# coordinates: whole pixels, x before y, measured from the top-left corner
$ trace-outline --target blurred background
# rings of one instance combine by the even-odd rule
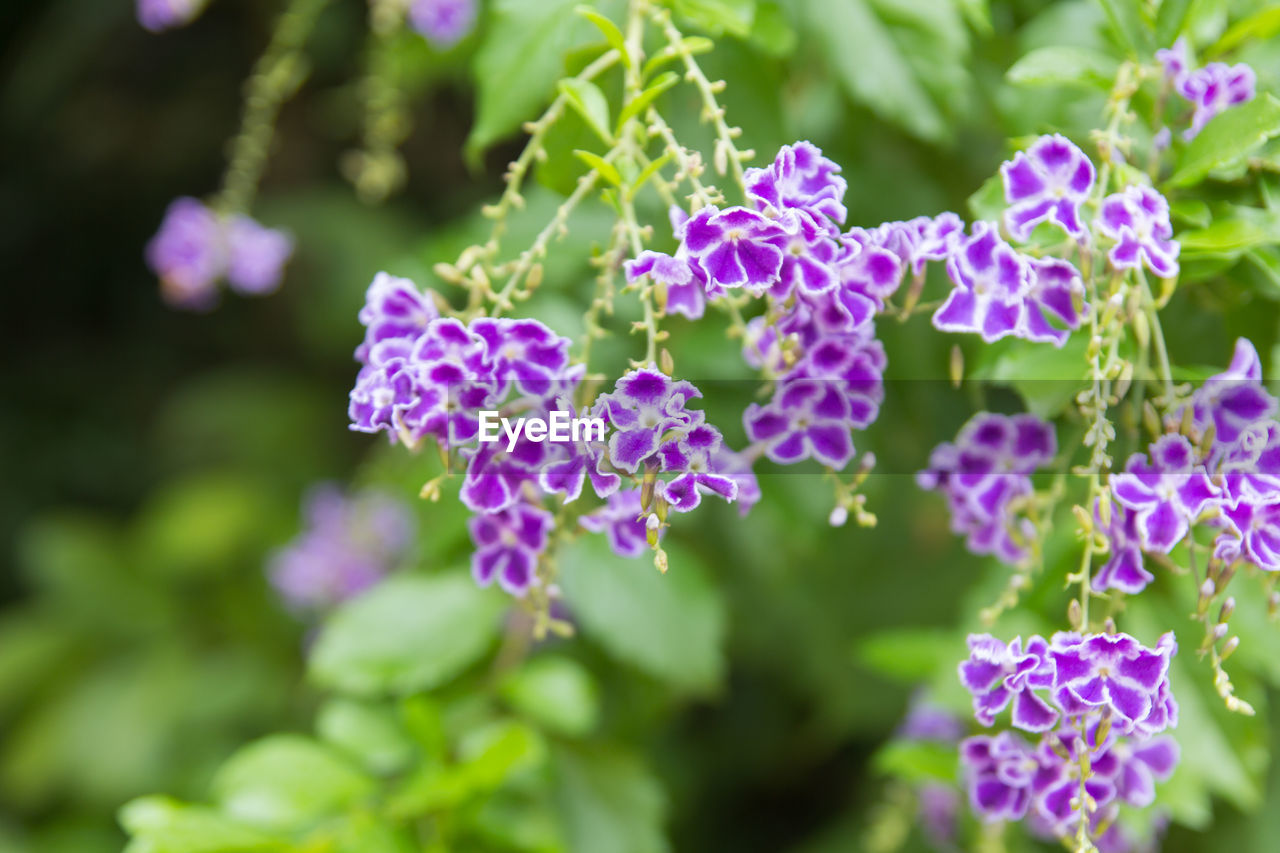
[[[316,482],[376,484],[408,502],[419,542],[404,564],[462,564],[469,550],[459,507],[414,500],[423,475],[414,461],[346,428],[363,290],[379,269],[429,282],[432,263],[451,258],[478,233],[477,205],[500,192],[500,172],[521,146],[510,137],[470,164],[461,153],[473,121],[475,36],[445,54],[406,39],[402,59],[413,129],[402,149],[410,177],[402,191],[379,207],[360,202],[337,165],[358,141],[367,10],[355,0],[331,4],[308,46],[314,72],[284,112],[254,216],[295,234],[298,248],[280,293],[256,300],[231,296],[207,314],[170,310],[142,256],[171,198],[214,191],[239,117],[242,82],[269,36],[277,3],[216,0],[192,26],[156,37],[140,29],[126,0],[13,0],[0,9],[0,103],[3,392],[0,396],[0,851],[109,852],[125,844],[114,813],[129,798],[159,791],[199,799],[215,767],[240,744],[271,731],[309,730],[320,694],[303,679],[303,652],[313,626],[281,603],[263,574],[270,554],[299,533],[302,498]],[[1008,571],[969,556],[949,534],[943,504],[919,493],[904,466],[869,481],[876,529],[827,527],[830,493],[817,476],[765,476],[765,499],[745,525],[732,508],[713,506],[672,535],[701,587],[698,613],[713,621],[713,656],[705,671],[668,678],[615,665],[600,649],[577,649],[602,683],[606,728],[638,745],[667,792],[667,827],[674,850],[823,851],[873,849],[877,831],[911,849],[928,849],[918,826],[894,810],[895,785],[873,757],[898,726],[915,682],[945,680],[980,607],[996,598]],[[823,38],[804,4],[768,3],[770,23],[745,38],[725,37],[705,65],[729,82],[727,109],[762,156],[795,139],[811,138],[846,169],[852,223],[865,225],[965,206],[1007,153],[1007,140],[1059,127],[1082,136],[1099,118],[1102,91],[1015,88],[1004,71],[1032,47],[1066,42],[1106,49],[1103,15],[1093,1],[868,3],[878,30]],[[890,356],[890,403],[861,446],[889,459],[921,458],[971,414],[981,397],[940,392],[952,344],[920,322],[881,330]],[[1242,270],[1230,283],[1210,281],[1173,303],[1166,326],[1178,364],[1224,362],[1235,334],[1249,334],[1266,355],[1277,341],[1277,285]],[[1241,773],[1252,780],[1197,793],[1213,836],[1176,828],[1166,849],[1271,849],[1280,808],[1242,817],[1276,795],[1266,783],[1270,733],[1250,728]],[[597,205],[581,216],[534,311],[572,336],[591,284],[585,257],[609,213]],[[673,345],[695,378],[747,378],[733,348],[711,322],[677,327]],[[1264,89],[1276,90],[1280,50],[1274,43],[1250,54]],[[530,221],[552,209],[565,177],[548,173],[530,200]],[[677,93],[669,109],[683,136],[698,138],[696,101]],[[1057,583],[1046,583],[1032,603],[1048,615],[1063,613]],[[1271,689],[1252,682],[1254,704],[1265,709]],[[1234,15],[1246,3],[1208,3]],[[606,351],[621,362],[625,338]]]

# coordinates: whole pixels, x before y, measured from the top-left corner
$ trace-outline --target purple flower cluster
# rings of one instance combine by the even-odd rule
[[[1114,269],[1137,269],[1145,266],[1162,279],[1177,275],[1179,268],[1177,258],[1181,247],[1173,239],[1168,202],[1160,193],[1150,187],[1128,186],[1123,191],[1107,196],[1102,202],[1097,222],[1099,232],[1116,242],[1107,254]]]
[[[304,500],[304,515],[307,527],[295,540],[270,558],[268,572],[271,583],[290,607],[300,611],[312,611],[332,606],[363,591],[381,579],[403,557],[413,540],[413,520],[408,508],[388,495],[373,490],[346,497],[334,486],[324,485],[313,490]]]
[[[757,451],[784,465],[810,457],[838,470],[847,465],[855,453],[850,431],[867,427],[876,418],[883,395],[884,349],[875,337],[874,318],[901,285],[907,269],[921,285],[926,262],[946,260],[961,239],[964,225],[954,213],[846,230],[845,183],[838,166],[808,142],[783,147],[769,167],[747,170],[745,180],[749,205],[722,209],[709,205],[690,216],[672,215],[679,246],[674,256],[647,251],[626,265],[631,281],[647,275],[666,295],[666,311],[697,319],[707,303],[738,289],[762,298],[768,308],[748,324],[744,358],[777,383],[770,402],[751,406],[744,415],[745,428]]]
[[[474,29],[477,17],[476,0],[413,0],[408,10],[408,20],[412,27],[438,49],[447,49],[458,43]]]
[[[1083,278],[1068,261],[1051,257],[1037,258],[1021,253],[1001,237],[994,223],[974,222],[967,237],[958,233],[956,246],[947,258],[947,271],[954,288],[932,317],[933,325],[941,331],[979,334],[987,343],[1009,336],[1062,346],[1072,331],[1080,327],[1085,309]],[[1022,242],[1030,239],[1036,224],[1051,223],[1082,244],[1090,237],[1082,216],[1082,207],[1094,187],[1095,169],[1086,155],[1067,139],[1057,134],[1043,137],[1000,167],[1007,204],[1003,220],[1010,236]]]
[[[983,412],[976,415],[963,426],[954,442],[941,444],[933,450],[928,468],[917,475],[917,482],[923,489],[941,492],[947,499],[953,532],[966,537],[967,547],[976,554],[992,554],[1006,563],[1017,564],[1028,555],[1027,543],[1036,535],[1033,525],[1017,511],[1015,501],[1030,496],[1033,492],[1030,474],[1051,462],[1056,452],[1056,437],[1052,426],[1030,414],[1008,416]]]
[[[1169,665],[1178,648],[1172,634],[1164,634],[1153,649],[1144,646],[1128,634],[1057,634],[1049,640],[1034,635],[1024,644],[1019,637],[1007,645],[988,634],[969,637],[970,657],[959,665],[959,680],[972,696],[975,715],[981,724],[991,726],[997,714],[1012,705],[1012,726],[1041,737],[1034,747],[1010,731],[970,738],[961,743],[961,757],[972,808],[984,821],[1027,819],[1032,830],[1047,837],[1072,835],[1082,819],[1078,801],[1082,760],[1087,755],[1088,774],[1083,785],[1096,805],[1089,815],[1091,832],[1114,822],[1120,803],[1141,808],[1153,803],[1155,781],[1169,778],[1180,756],[1175,740],[1160,733],[1177,725],[1178,707],[1169,685]]]
[[[386,432],[391,440],[416,447],[430,438],[467,461],[459,498],[475,514],[470,530],[477,549],[472,565],[479,584],[497,583],[510,593],[522,596],[537,579],[537,561],[548,544],[552,516],[542,507],[546,497],[559,494],[565,504],[580,498],[586,485],[609,505],[583,520],[584,527],[607,532],[616,552],[636,557],[648,543],[644,519],[654,510],[689,512],[709,493],[733,502],[741,488],[749,503],[759,496],[753,475],[723,445],[722,434],[688,403],[702,395],[690,382],[674,380],[653,367],[631,370],[582,414],[603,424],[605,435],[583,432],[563,441],[533,434],[519,426],[520,419],[550,421],[553,412],[573,419],[577,414],[571,402],[585,369],[569,362],[570,341],[536,320],[479,317],[467,324],[440,314],[434,294],[421,292],[411,281],[381,273],[372,282],[359,317],[367,332],[355,354],[362,366],[349,399],[351,429],[369,433]],[[493,441],[480,441],[481,411],[517,422],[516,431]],[[643,480],[650,489],[621,491],[624,478]]]
[[[136,0],[136,14],[139,25],[153,33],[183,26],[191,22],[200,12],[205,4],[206,0]]]
[[[231,289],[241,294],[258,295],[269,293],[279,286],[285,265],[293,251],[293,239],[283,232],[265,227],[243,214],[223,218],[197,199],[184,197],[174,201],[167,210],[160,228],[146,248],[146,262],[160,279],[164,296],[175,307],[196,310],[207,310],[217,302],[218,282],[225,278]]]
[[[1212,118],[1229,108],[1252,100],[1255,95],[1256,75],[1251,67],[1243,63],[1232,66],[1221,62],[1212,62],[1200,68],[1195,68],[1189,45],[1184,37],[1180,37],[1170,48],[1157,51],[1157,57],[1175,91],[1193,106],[1194,110],[1190,127],[1183,134],[1189,140],[1195,137]]]
[[[1140,592],[1154,577],[1143,568],[1143,553],[1167,554],[1183,540],[1198,521],[1207,518],[1221,530],[1214,544],[1214,556],[1228,564],[1243,560],[1267,571],[1280,571],[1280,425],[1273,419],[1280,405],[1261,385],[1261,362],[1250,341],[1239,339],[1229,369],[1206,380],[1192,399],[1191,435],[1172,431],[1153,441],[1146,452],[1132,455],[1121,473],[1112,476],[1110,484],[1114,501],[1109,524],[1102,524],[1101,514],[1096,514],[1098,525],[1109,543],[1110,557],[1092,581],[1096,590],[1117,589],[1130,593]],[[1179,411],[1169,418],[1169,429],[1177,430],[1184,419]]]

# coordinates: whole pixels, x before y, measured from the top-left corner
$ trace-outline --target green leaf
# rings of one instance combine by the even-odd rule
[[[798,42],[798,36],[779,4],[770,0],[758,4],[748,42],[769,54],[778,57],[785,57],[793,54]]]
[[[1006,383],[1020,394],[1031,412],[1043,418],[1056,417],[1071,403],[1079,389],[1079,381],[1085,371],[1085,353],[1088,335],[1081,331],[1070,336],[1061,349],[1046,343],[1031,343],[1007,339],[983,348],[981,356],[970,378]]]
[[[663,65],[680,60],[680,54],[668,47],[657,52],[647,61],[642,72],[642,77],[647,79],[652,73]],[[686,36],[682,42],[684,50],[693,56],[704,54],[714,49],[715,43],[710,39],[699,36]]]
[[[718,687],[724,675],[724,603],[692,555],[674,545],[668,549],[670,569],[666,574],[659,573],[650,559],[626,559],[614,555],[602,537],[587,537],[566,548],[561,556],[564,596],[581,622],[583,635],[603,647],[609,654],[685,691],[707,693]]]
[[[659,76],[642,92],[626,105],[620,114],[617,124],[619,134],[623,125],[631,118],[639,115],[653,103],[656,98],[679,82],[679,76],[673,72],[668,71]]]
[[[1193,5],[1193,0],[1161,0],[1157,14],[1155,26],[1156,47],[1169,47],[1182,32],[1188,13]]]
[[[340,697],[327,701],[317,715],[316,729],[320,738],[359,760],[370,772],[389,773],[402,769],[412,758],[415,750],[414,742],[402,725],[396,712],[384,706]]]
[[[1212,214],[1207,202],[1200,199],[1181,199],[1170,203],[1170,212],[1173,219],[1201,228],[1208,226],[1212,220]]]
[[[954,783],[958,776],[958,753],[954,745],[922,741],[892,740],[875,753],[872,761],[876,770],[914,784],[934,782]]]
[[[590,674],[577,662],[558,656],[540,656],[530,661],[505,679],[500,688],[500,695],[515,711],[556,733],[579,738],[588,734],[597,726],[600,711],[598,689]]]
[[[266,853],[288,849],[284,841],[241,824],[209,808],[186,805],[167,797],[151,796],[134,800],[121,808],[120,821],[125,830],[134,837],[134,845],[148,853]]]
[[[610,131],[610,111],[607,99],[604,94],[593,82],[570,78],[559,81],[559,90],[566,98],[569,104],[580,114],[587,124],[608,145],[612,145],[613,137]]]
[[[621,186],[623,182],[622,176],[612,164],[593,152],[580,149],[576,149],[573,153],[578,159],[594,170],[603,178],[615,186]]]
[[[1207,58],[1216,57],[1231,50],[1248,40],[1262,41],[1273,38],[1280,30],[1280,4],[1272,4],[1232,25],[1220,39],[1205,52]]]
[[[570,852],[575,853],[667,853],[669,846],[662,831],[666,810],[666,799],[662,788],[641,762],[629,754],[596,748],[589,751],[563,748],[555,752],[556,802]]]
[[[1214,169],[1225,167],[1242,160],[1252,151],[1280,133],[1280,101],[1267,92],[1247,103],[1227,110],[1210,121],[1183,151],[1174,173],[1167,183],[1174,187],[1188,186],[1203,180]]]
[[[632,58],[628,52],[624,36],[613,21],[589,6],[581,5],[575,8],[575,12],[593,23],[601,32],[610,46],[619,52],[625,67],[632,67]]]
[[[865,0],[804,0],[803,10],[804,20],[814,46],[825,55],[826,61],[850,97],[866,106],[879,116],[926,140],[937,141],[947,137],[948,130],[942,115],[919,80],[889,30]]]
[[[468,787],[477,791],[488,791],[496,789],[512,776],[541,765],[547,759],[547,744],[537,731],[522,723],[505,720],[467,732],[458,745],[460,766],[467,779]]]
[[[1105,15],[1122,44],[1132,56],[1145,61],[1153,51],[1151,26],[1144,20],[1139,0],[1099,0]]]
[[[1251,247],[1276,241],[1274,235],[1255,223],[1237,219],[1217,220],[1205,228],[1182,232],[1177,236],[1184,254],[1222,254],[1233,255],[1238,254]]]
[[[856,648],[855,655],[859,662],[883,676],[910,685],[920,684],[948,666],[957,655],[957,649],[963,650],[963,641],[952,632],[940,629],[902,628],[879,631],[863,639]]]
[[[310,662],[310,673],[319,685],[357,694],[395,693],[404,694],[427,690],[450,681],[485,654],[498,634],[498,619],[507,604],[499,593],[478,588],[467,572],[458,572],[428,577],[394,576],[364,595],[344,605],[331,619],[316,643]]]
[[[713,35],[727,33],[740,37],[746,37],[751,31],[756,9],[754,0],[674,0],[673,7],[677,13],[691,23]]]
[[[967,200],[969,210],[975,220],[994,222],[999,222],[1006,206],[1001,174],[997,173],[985,181]]]
[[[1021,57],[1006,73],[1007,81],[1021,85],[1079,85],[1107,89],[1112,85],[1119,64],[1116,59],[1100,52],[1079,47],[1065,46],[1053,46],[1035,49]]]
[[[466,144],[467,155],[474,159],[490,145],[516,129],[525,121],[534,117],[539,107],[548,102],[564,69],[563,56],[575,41],[576,21],[585,26],[585,21],[570,14],[578,0],[494,0],[485,39],[474,57],[473,74],[477,84],[477,116]]]
[[[300,735],[274,735],[242,748],[221,767],[212,784],[213,794],[224,812],[244,823],[261,829],[281,831],[300,830],[345,809],[372,793],[373,781],[353,765],[328,747]]]

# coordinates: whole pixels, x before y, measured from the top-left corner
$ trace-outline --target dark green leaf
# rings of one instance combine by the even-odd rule
[[[798,36],[785,13],[777,2],[768,0],[758,4],[749,39],[751,44],[772,55],[782,57],[789,56],[793,53],[798,42]]]
[[[669,848],[662,831],[666,805],[664,794],[660,786],[639,760],[627,754],[599,749],[576,751],[565,748],[555,753],[556,800],[571,853],[666,853]]]
[[[497,636],[498,619],[506,604],[500,592],[478,588],[467,572],[459,572],[429,577],[393,576],[368,593],[344,605],[331,619],[316,643],[310,662],[311,675],[320,685],[358,694],[392,693],[401,694],[427,690],[451,680],[486,653]]]
[[[1215,221],[1207,227],[1190,231],[1181,232],[1178,237],[1183,252],[1189,255],[1198,254],[1238,254],[1249,248],[1257,245],[1275,241],[1275,236],[1260,226],[1251,222],[1235,219]]]

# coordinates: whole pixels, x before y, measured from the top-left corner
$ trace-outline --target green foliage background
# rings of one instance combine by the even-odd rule
[[[584,545],[566,554],[564,587],[582,630],[494,680],[488,672],[502,597],[476,591],[460,573],[469,553],[460,505],[417,503],[421,544],[401,576],[339,613],[317,638],[284,611],[263,582],[263,555],[295,534],[301,490],[323,478],[386,486],[413,497],[430,467],[345,430],[362,292],[380,268],[428,283],[431,269],[485,232],[478,205],[498,194],[501,168],[519,149],[518,133],[599,33],[570,14],[577,0],[492,0],[476,35],[443,55],[408,34],[385,49],[412,103],[408,188],[382,208],[359,203],[335,166],[358,132],[358,80],[365,33],[362,3],[334,3],[312,41],[313,79],[282,115],[279,143],[256,213],[295,232],[300,248],[281,294],[261,301],[230,299],[211,315],[175,314],[160,305],[141,252],[170,197],[214,188],[239,106],[239,83],[266,38],[274,4],[218,0],[192,28],[157,38],[141,32],[125,2],[53,0],[4,8],[3,127],[4,377],[0,424],[0,850],[94,853],[124,846],[116,809],[133,798],[164,792],[182,800],[135,799],[120,818],[148,852],[294,849],[278,839],[322,823],[334,850],[413,850],[379,815],[455,814],[468,849],[648,853],[656,850],[855,851],[900,828],[907,849],[921,849],[909,812],[894,810],[893,785],[951,772],[944,759],[888,744],[913,686],[936,683],[939,700],[963,708],[952,678],[965,633],[1004,584],[1006,570],[967,555],[948,531],[944,508],[914,488],[906,466],[991,399],[938,389],[946,374],[950,345],[924,322],[883,323],[892,398],[861,446],[902,466],[868,481],[876,529],[828,528],[829,492],[817,475],[764,476],[765,500],[744,524],[732,508],[710,506],[672,531],[668,577]],[[723,102],[759,153],[807,137],[844,166],[855,225],[967,207],[1019,138],[1058,128],[1082,140],[1096,124],[1118,58],[1164,46],[1182,28],[1254,65],[1261,91],[1280,92],[1280,8],[1243,0],[1064,0],[677,0],[682,20],[717,39],[704,67],[730,82]],[[1280,802],[1270,765],[1280,642],[1257,602],[1241,601],[1240,689],[1261,711],[1256,721],[1227,718],[1190,650],[1178,660],[1184,768],[1160,795],[1177,819],[1166,850],[1274,850]],[[1215,180],[1179,199],[1187,275],[1164,323],[1175,363],[1196,375],[1226,359],[1235,335],[1251,336],[1271,368],[1280,322],[1279,147],[1271,140],[1246,152],[1265,178],[1256,192]],[[585,258],[609,227],[609,210],[591,205],[557,246],[531,313],[576,336],[591,280]],[[512,231],[512,246],[528,242],[582,166],[566,153],[593,140],[586,123],[573,117],[551,135],[552,158]],[[709,379],[746,378],[734,348],[712,320],[672,326],[682,374]],[[1061,363],[1029,363],[1008,348],[964,346],[970,368],[992,379],[1060,377]],[[1053,630],[1066,601],[1053,560],[1013,630]],[[1184,156],[1171,183],[1197,186],[1251,130],[1239,126]],[[1149,608],[1128,613],[1133,625],[1188,627],[1185,596],[1165,577]],[[682,139],[708,141],[694,97],[678,87],[659,102]],[[1061,385],[1024,382],[1015,388],[1034,408],[1061,410]],[[1244,120],[1280,126],[1264,98]],[[623,336],[600,349],[616,365],[630,352]],[[391,777],[404,782],[369,808],[372,790]],[[1058,554],[1074,545],[1064,523]]]

